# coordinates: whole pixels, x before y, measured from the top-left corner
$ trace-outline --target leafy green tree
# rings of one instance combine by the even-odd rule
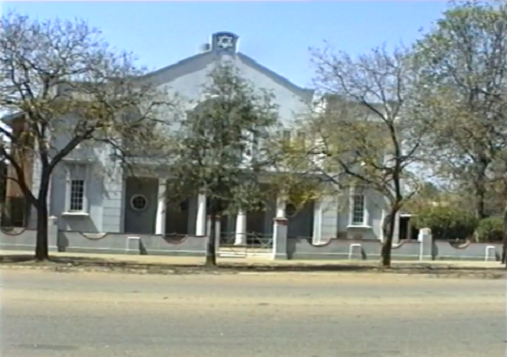
[[[437,22],[435,27],[416,43],[413,58],[419,68],[419,79],[416,90],[420,110],[416,113],[419,120],[432,127],[423,148],[427,157],[433,160],[432,167],[444,179],[460,185],[461,189],[472,192],[474,197],[474,206],[477,217],[481,219],[487,216],[487,192],[489,183],[492,178],[491,169],[495,162],[507,146],[506,94],[507,86],[507,12],[504,2],[460,1],[452,2],[450,7]]]
[[[475,231],[480,221],[471,212],[455,206],[438,205],[436,206],[429,206],[422,210],[418,211],[413,219],[414,225],[418,228],[430,228],[435,239],[444,239],[448,240],[455,239],[467,239],[472,238]]]
[[[482,242],[499,242],[503,240],[503,219],[500,217],[489,217],[479,221],[479,223],[476,232],[477,239]]]
[[[242,77],[240,73],[232,64],[222,64],[209,73],[209,81],[202,87],[201,100],[193,111],[189,112],[185,119],[178,121],[179,130],[174,133],[173,163],[171,167],[172,177],[169,181],[169,192],[183,199],[205,192],[208,202],[208,213],[214,223],[217,216],[227,212],[258,209],[266,199],[268,192],[262,190],[261,181],[268,171],[274,167],[273,156],[269,152],[269,141],[276,132],[278,120],[278,107],[273,101],[273,95],[265,90],[258,89]],[[209,266],[216,266],[215,245],[215,225],[212,223],[205,263]]]

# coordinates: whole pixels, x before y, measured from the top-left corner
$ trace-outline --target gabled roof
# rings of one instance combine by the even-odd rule
[[[300,87],[293,83],[291,81],[262,65],[250,57],[240,52],[236,52],[238,36],[229,32],[220,32],[212,35],[210,50],[184,59],[174,64],[165,67],[147,74],[143,78],[152,79],[157,84],[161,84],[169,82],[177,78],[190,73],[201,70],[213,62],[218,60],[224,55],[233,55],[246,65],[264,74],[277,83],[291,91],[296,95],[300,97],[306,102],[311,103],[313,96],[314,90]],[[230,36],[231,46],[226,48],[221,48],[219,42],[221,36]]]
[[[211,43],[209,46],[209,50],[184,59],[178,62],[154,71],[140,77],[140,79],[147,79],[158,85],[170,82],[182,76],[204,69],[210,64],[221,59],[222,55],[229,55],[234,56],[244,64],[259,72],[264,74],[280,85],[286,88],[307,103],[311,103],[313,99],[314,90],[301,87],[291,82],[291,81],[262,65],[250,57],[242,53],[236,51],[239,37],[231,32],[217,32],[211,36]],[[22,113],[14,113],[2,117],[0,120],[7,123],[22,115]]]
[[[296,93],[309,103],[313,100],[314,90],[306,88],[300,87],[293,83],[289,80],[266,67],[260,64],[256,61],[250,57],[240,52],[236,54],[244,63],[271,78],[272,80]]]

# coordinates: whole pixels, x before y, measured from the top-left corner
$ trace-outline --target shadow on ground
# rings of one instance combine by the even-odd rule
[[[0,266],[6,268],[24,268],[42,269],[65,272],[82,271],[104,271],[149,274],[187,274],[212,273],[229,273],[254,272],[258,273],[267,272],[339,272],[390,273],[448,275],[450,274],[468,276],[474,275],[486,278],[505,278],[506,269],[499,264],[498,268],[486,267],[472,267],[426,263],[406,263],[398,262],[389,269],[382,269],[374,261],[342,264],[344,262],[336,263],[310,264],[302,262],[298,262],[282,264],[272,264],[265,262],[246,264],[242,262],[222,262],[216,267],[209,268],[198,264],[170,264],[170,257],[167,258],[168,263],[140,263],[129,261],[115,261],[94,257],[51,257],[49,261],[36,262],[31,254],[24,254],[20,255],[10,255],[0,256]]]

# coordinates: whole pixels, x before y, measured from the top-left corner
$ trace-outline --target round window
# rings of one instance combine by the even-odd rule
[[[286,208],[286,213],[287,217],[292,217],[297,213],[297,209],[295,205],[291,203],[287,203]]]
[[[147,206],[147,202],[148,204],[146,197],[142,195],[134,195],[131,199],[131,206],[134,210],[138,210],[139,211],[144,210]]]

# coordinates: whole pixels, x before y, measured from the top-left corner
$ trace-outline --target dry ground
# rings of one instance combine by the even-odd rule
[[[255,357],[335,357],[364,356],[377,357],[390,356],[409,357],[422,356],[467,357],[502,356],[505,350],[505,283],[501,280],[436,279],[387,275],[343,275],[319,273],[248,274],[226,275],[135,275],[4,270],[2,274],[1,344],[3,357],[92,357],[100,356],[207,357],[230,356]]]

